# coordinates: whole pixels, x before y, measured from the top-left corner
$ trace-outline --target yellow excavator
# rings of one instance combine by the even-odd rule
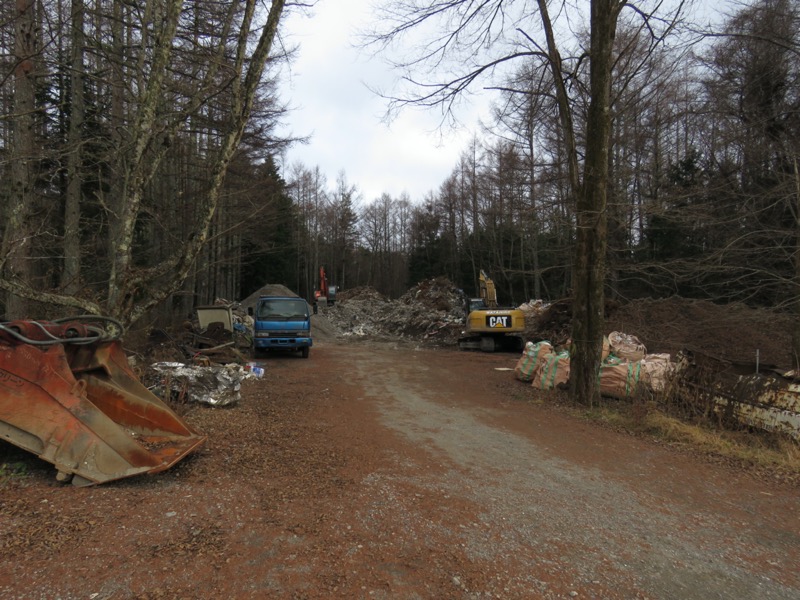
[[[479,274],[479,298],[472,298],[466,299],[466,327],[458,341],[459,348],[463,350],[480,350],[486,352],[493,352],[497,350],[520,351],[524,348],[524,340],[522,336],[525,326],[524,313],[518,308],[499,307],[494,282],[482,269]]]

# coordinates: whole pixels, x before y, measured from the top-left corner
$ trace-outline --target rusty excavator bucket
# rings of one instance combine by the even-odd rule
[[[207,438],[193,429],[142,384],[130,368],[118,337],[123,328],[110,318],[86,316],[50,322],[18,321],[0,323],[0,438],[35,454],[56,466],[58,481],[70,481],[77,486],[93,485],[145,473],[155,473],[167,469],[201,446]],[[109,323],[116,332],[109,334]]]

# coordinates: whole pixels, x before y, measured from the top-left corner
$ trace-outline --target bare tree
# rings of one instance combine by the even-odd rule
[[[35,299],[67,307],[114,316],[129,325],[181,287],[213,233],[228,226],[217,214],[227,170],[234,158],[256,103],[286,1],[273,0],[263,15],[256,0],[244,0],[220,6],[214,16],[215,36],[205,36],[195,44],[190,58],[184,56],[192,44],[180,20],[186,12],[182,0],[144,3],[141,7],[113,1],[114,17],[111,21],[112,51],[108,84],[112,91],[112,129],[118,137],[108,159],[113,163],[112,203],[101,203],[112,233],[106,288],[81,295],[45,290],[17,268],[15,261],[24,254],[25,210],[31,206],[26,185],[13,190],[11,218],[4,231],[0,287],[14,297]],[[204,191],[194,197],[184,235],[160,261],[154,256],[143,263],[136,257],[158,250],[158,239],[142,240],[157,222],[150,197],[159,186],[169,196],[166,179],[156,177],[177,138],[187,133],[187,124],[198,124],[200,118],[224,117],[198,136],[206,135],[207,181]],[[21,127],[26,127],[33,114],[32,95],[24,93],[36,54],[30,46],[19,46],[19,102],[14,111]],[[20,3],[26,10],[17,18],[20,31],[34,29],[32,2]],[[30,149],[13,160],[20,182],[31,179],[26,156]],[[19,35],[20,42],[34,43],[35,35]],[[73,61],[78,61],[79,47],[73,48]],[[73,263],[68,280],[74,280],[75,267]],[[24,144],[25,136],[16,135],[15,140]],[[200,10],[204,7],[197,2],[191,9]],[[178,66],[187,68],[178,77]],[[76,31],[76,47],[82,44]],[[192,84],[181,91],[180,84]],[[220,253],[228,242],[221,243]]]
[[[436,20],[435,34],[421,47],[419,53],[396,64],[404,72],[403,81],[412,85],[411,94],[391,96],[390,109],[398,109],[410,104],[441,107],[445,118],[453,116],[452,111],[461,94],[482,77],[490,75],[512,61],[537,57],[544,59],[552,73],[571,192],[576,208],[576,238],[573,266],[573,314],[572,392],[578,401],[591,404],[599,397],[596,382],[602,344],[607,220],[606,214],[610,121],[610,93],[614,42],[618,18],[626,3],[620,0],[593,0],[590,7],[589,104],[585,122],[585,150],[582,174],[580,169],[574,104],[569,92],[582,56],[564,61],[546,0],[537,0],[539,23],[545,42],[539,44],[529,31],[536,23],[525,13],[525,4],[495,0],[479,3],[457,0],[444,5],[421,0],[404,3],[389,2],[383,16],[388,27],[372,36],[371,41],[387,48],[411,29]],[[455,54],[464,66],[457,75],[441,81],[419,81],[413,74],[422,71],[422,65],[436,65]]]
[[[523,273],[532,272],[533,279],[532,292],[534,298],[542,298],[542,262],[540,240],[546,212],[543,195],[544,187],[540,182],[540,175],[543,182],[547,169],[546,161],[550,152],[559,153],[557,148],[548,147],[547,141],[559,138],[549,132],[556,107],[550,88],[545,82],[550,75],[550,70],[544,65],[531,61],[516,72],[501,88],[501,96],[494,109],[493,114],[496,126],[488,132],[505,139],[518,148],[523,161],[525,206],[521,217],[521,243],[519,268]],[[530,297],[527,276],[523,281],[525,297]]]
[[[71,36],[72,50],[71,54],[70,109],[67,144],[68,149],[67,162],[67,187],[65,196],[64,235],[64,265],[61,277],[61,286],[67,296],[79,293],[81,273],[80,214],[83,180],[81,169],[83,154],[82,134],[85,117],[84,86],[84,25],[85,9],[83,0],[72,0],[71,6],[72,26]]]
[[[345,172],[341,170],[337,177],[335,190],[331,193],[326,215],[326,228],[325,235],[329,244],[328,274],[334,278],[333,282],[340,287],[348,286],[350,275],[350,266],[355,248],[357,235],[356,226],[358,219],[356,205],[361,196],[356,185],[349,183]]]
[[[21,0],[16,3],[14,54],[14,94],[13,109],[15,117],[12,122],[11,171],[10,201],[6,209],[6,219],[0,251],[0,274],[22,281],[32,281],[33,273],[30,257],[33,233],[32,213],[36,204],[34,163],[39,155],[36,150],[35,119],[35,94],[38,54],[38,25],[36,11],[36,3],[32,0]],[[6,301],[6,313],[10,315],[23,315],[26,305],[16,296],[8,295]]]
[[[706,166],[707,188],[693,190],[701,200],[693,205],[694,224],[703,223],[705,235],[702,240],[704,250],[690,266],[694,280],[700,280],[715,299],[746,301],[754,304],[789,307],[797,316],[793,339],[794,367],[800,364],[800,226],[800,188],[798,176],[800,121],[798,110],[800,106],[800,5],[794,0],[762,0],[743,7],[726,22],[708,58],[706,121],[710,135],[703,150],[710,160]]]
[[[354,278],[351,273],[351,285],[367,285],[390,297],[398,297],[406,290],[408,281],[407,262],[409,224],[411,204],[406,195],[396,200],[387,193],[383,193],[381,197],[359,208],[356,226],[361,246],[357,254],[361,268]]]
[[[573,313],[572,328],[573,350],[571,354],[570,385],[574,397],[584,403],[592,404],[599,399],[597,375],[601,359],[605,304],[604,292],[606,269],[608,171],[610,134],[610,100],[612,56],[618,16],[625,3],[619,0],[593,0],[591,4],[590,87],[590,101],[586,127],[586,151],[583,178],[579,185],[576,175],[571,175],[573,187],[577,192],[575,261],[573,283]],[[563,75],[553,66],[557,84],[560,113],[568,113]],[[555,44],[551,28],[546,25],[552,66],[558,64]],[[574,143],[568,145],[570,170],[577,159],[577,151],[570,148]],[[562,116],[562,122],[567,130],[568,120]],[[540,0],[540,11],[545,5],[544,0]]]

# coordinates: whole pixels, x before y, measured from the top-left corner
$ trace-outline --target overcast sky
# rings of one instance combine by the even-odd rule
[[[342,0],[321,0],[310,17],[292,13],[285,21],[284,34],[289,45],[299,45],[299,54],[280,90],[282,98],[294,108],[287,120],[287,131],[298,136],[311,135],[310,144],[296,146],[284,156],[285,168],[299,160],[308,170],[318,166],[332,190],[340,171],[344,170],[349,183],[357,186],[365,201],[370,202],[385,192],[396,198],[406,191],[412,200],[419,203],[429,191],[436,192],[455,167],[459,156],[478,127],[479,114],[486,113],[486,103],[472,102],[459,116],[465,125],[457,131],[436,131],[440,114],[435,110],[407,109],[389,125],[381,121],[387,103],[368,89],[366,85],[386,89],[393,75],[380,59],[363,55],[353,48],[356,30],[370,21],[369,0],[348,0],[344,10]]]

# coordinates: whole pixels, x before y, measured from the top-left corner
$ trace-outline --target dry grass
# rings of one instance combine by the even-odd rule
[[[592,420],[635,435],[646,435],[686,450],[729,462],[744,468],[750,468],[762,475],[800,485],[800,441],[785,435],[751,430],[723,430],[710,423],[691,424],[667,415],[658,409],[655,403],[635,400],[631,402],[610,402],[600,407],[581,411],[584,416]]]

